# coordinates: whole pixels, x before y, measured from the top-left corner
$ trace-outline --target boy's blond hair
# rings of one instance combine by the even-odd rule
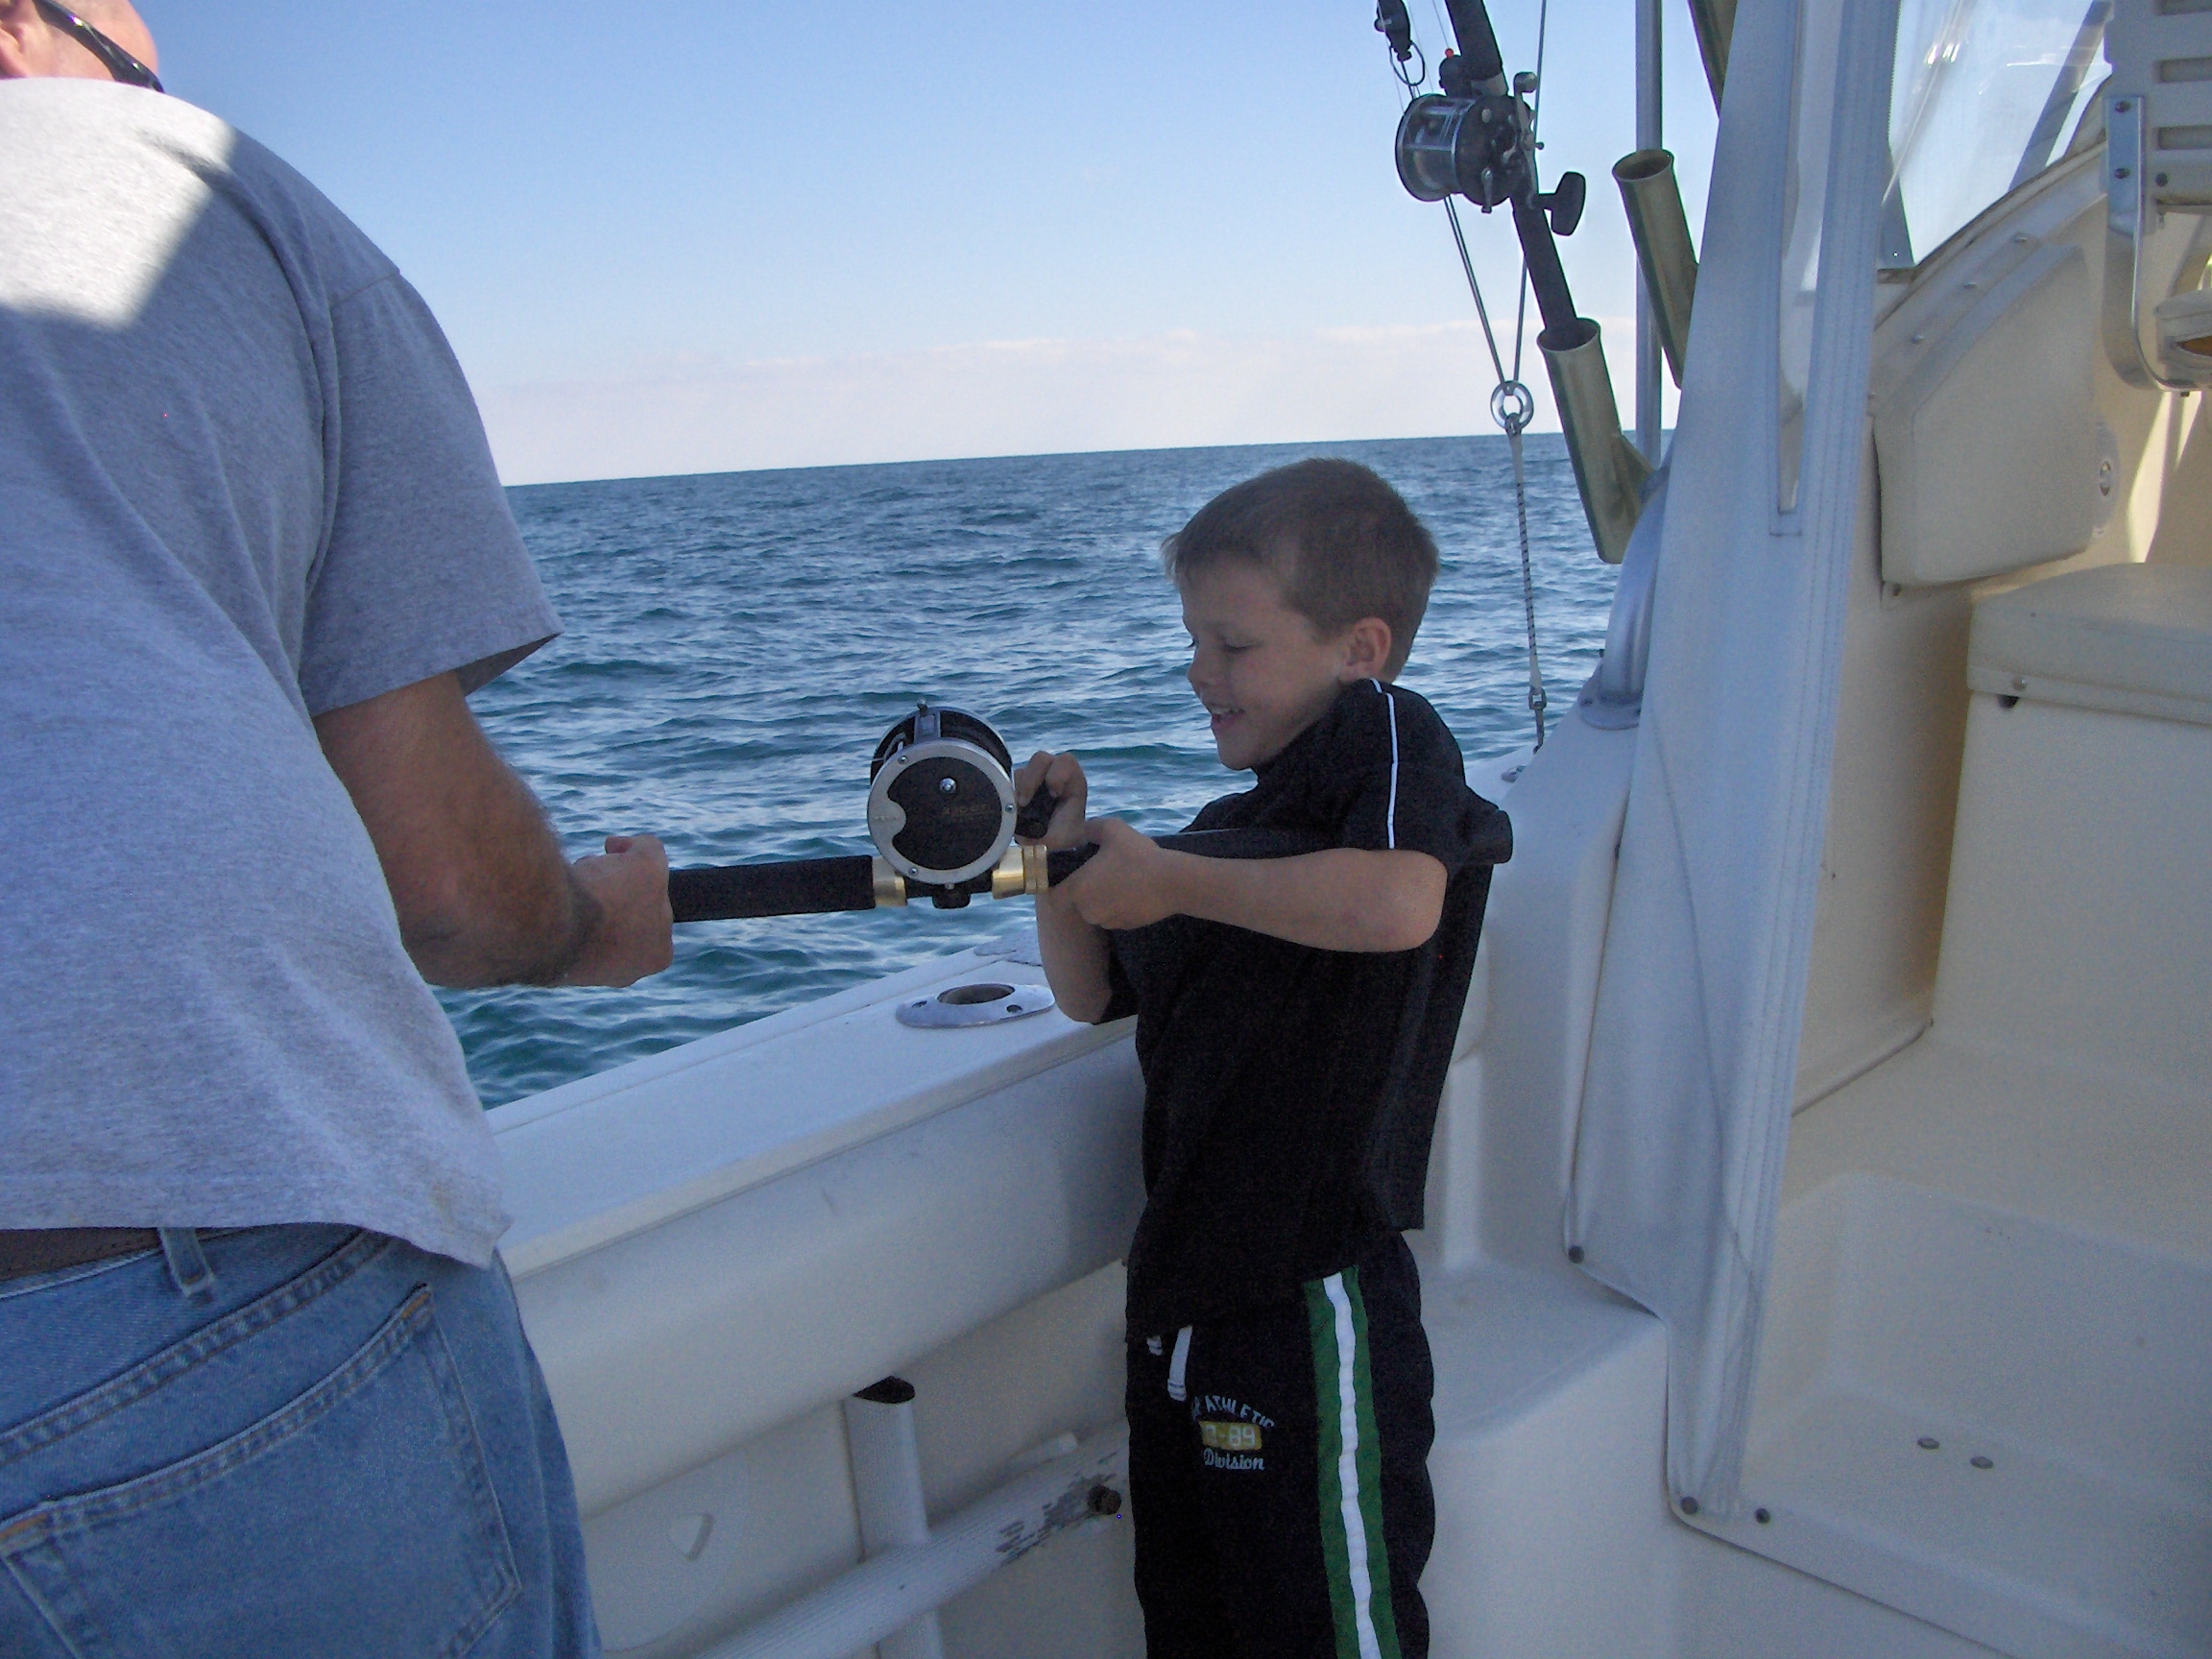
[[[1190,573],[1230,558],[1259,563],[1276,574],[1286,603],[1308,618],[1322,635],[1332,635],[1369,615],[1379,617],[1390,627],[1393,646],[1383,673],[1393,679],[1407,661],[1440,563],[1434,540],[1391,486],[1367,467],[1340,459],[1313,458],[1263,472],[1217,494],[1162,545],[1163,565],[1178,584]]]

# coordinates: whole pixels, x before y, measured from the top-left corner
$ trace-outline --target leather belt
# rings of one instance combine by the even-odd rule
[[[159,1234],[154,1229],[108,1228],[0,1230],[0,1283],[54,1271],[159,1247]]]

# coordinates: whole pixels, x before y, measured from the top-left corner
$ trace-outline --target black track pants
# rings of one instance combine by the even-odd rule
[[[1181,1332],[1134,1336],[1130,1342],[1127,1407],[1138,1596],[1143,1608],[1149,1659],[1426,1659],[1427,1612],[1416,1588],[1433,1539],[1434,1508],[1426,1464],[1432,1436],[1432,1365],[1420,1319],[1418,1274],[1405,1241],[1395,1237],[1341,1274],[1304,1286],[1300,1299]]]

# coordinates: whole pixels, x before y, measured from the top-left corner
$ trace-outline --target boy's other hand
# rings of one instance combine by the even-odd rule
[[[1110,931],[1142,927],[1176,913],[1179,907],[1170,884],[1178,854],[1171,854],[1123,821],[1111,817],[1091,820],[1083,827],[1081,841],[1095,842],[1100,851],[1056,889],[1089,925]]]
[[[1065,850],[1086,844],[1092,838],[1086,831],[1087,803],[1087,779],[1076,756],[1071,752],[1059,755],[1039,750],[1016,774],[1015,782],[1018,806],[1025,806],[1041,787],[1056,798],[1058,802],[1041,843],[1050,850]]]

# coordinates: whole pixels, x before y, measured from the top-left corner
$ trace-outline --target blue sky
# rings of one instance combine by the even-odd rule
[[[1411,202],[1396,182],[1389,147],[1400,101],[1367,0],[1058,6],[785,4],[303,6],[293,0],[142,0],[171,90],[228,118],[305,172],[397,259],[439,314],[473,384],[509,481],[1052,450],[1485,431],[1489,372],[1440,208]],[[1581,311],[1602,320],[1626,407],[1632,260],[1607,168],[1633,144],[1628,0],[1553,0],[1547,75],[1547,176],[1571,166],[1591,176],[1591,212],[1564,252]],[[1712,117],[1684,9],[1669,7],[1669,125],[1699,223]],[[1468,217],[1493,313],[1508,311],[1517,254],[1506,219]],[[1493,11],[1510,67],[1534,63],[1534,0],[1498,0]],[[1433,0],[1412,0],[1417,30],[1433,59],[1443,32]]]

